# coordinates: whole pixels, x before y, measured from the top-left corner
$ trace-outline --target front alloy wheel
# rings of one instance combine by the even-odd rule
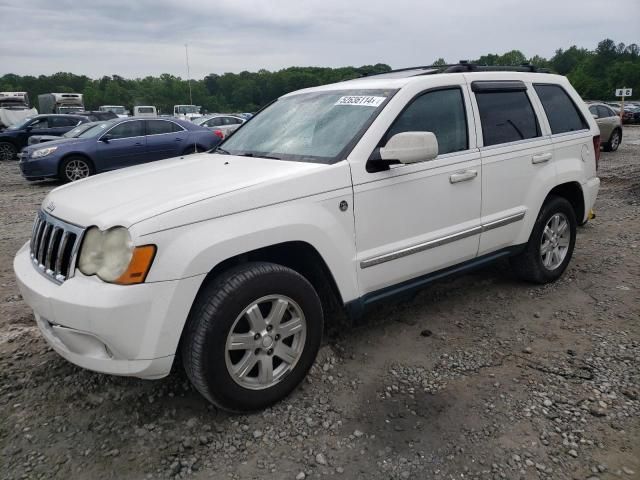
[[[79,157],[72,157],[67,159],[61,167],[62,179],[67,182],[72,182],[89,177],[92,173],[92,167],[86,159]]]
[[[306,319],[300,307],[291,299],[282,295],[270,295],[257,300],[244,309],[234,323],[227,338],[226,366],[230,375],[236,383],[245,388],[259,390],[273,386],[294,369],[301,356],[304,347],[306,334]]]
[[[213,404],[226,410],[237,412],[262,409],[284,398],[302,381],[317,355],[323,331],[323,312],[319,297],[311,283],[296,271],[278,264],[263,262],[249,262],[232,268],[203,285],[192,307],[180,345],[184,368],[189,378],[198,391]]]

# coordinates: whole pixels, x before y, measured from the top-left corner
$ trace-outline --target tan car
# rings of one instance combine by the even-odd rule
[[[601,137],[601,145],[605,151],[616,151],[621,143],[622,137],[622,123],[620,118],[611,107],[603,103],[589,103],[589,110],[595,119],[597,124],[600,129]]]

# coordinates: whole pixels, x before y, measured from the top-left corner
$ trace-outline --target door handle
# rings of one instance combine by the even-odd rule
[[[175,140],[176,142],[180,142],[184,140],[181,138],[176,138]]]
[[[544,163],[552,159],[552,154],[548,152],[547,153],[537,154],[532,156],[532,163],[535,164]]]
[[[458,183],[471,180],[477,177],[477,170],[464,170],[466,171],[457,172],[449,176],[449,180],[451,184]]]
[[[143,146],[143,144],[141,143],[135,143],[135,146]]]

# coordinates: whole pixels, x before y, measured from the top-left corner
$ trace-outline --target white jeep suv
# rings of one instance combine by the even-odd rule
[[[561,276],[571,258],[578,225],[587,222],[600,184],[596,172],[599,150],[599,129],[582,100],[565,78],[524,67],[500,72],[466,63],[445,69],[425,68],[409,69],[290,93],[275,101],[231,135],[217,150],[111,172],[57,188],[46,197],[36,218],[31,239],[17,254],[13,265],[24,301],[32,307],[43,336],[60,355],[79,366],[105,373],[150,378],[166,377],[179,353],[190,381],[211,403],[234,412],[260,409],[286,396],[300,383],[316,357],[325,323],[341,307],[354,319],[377,303],[440,279],[507,256],[520,278],[539,283],[551,282]]]

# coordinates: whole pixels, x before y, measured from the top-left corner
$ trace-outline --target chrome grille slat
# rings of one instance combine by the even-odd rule
[[[68,276],[68,272],[62,273],[62,269],[63,253],[66,247],[70,234],[69,232],[63,230],[61,239],[59,244],[54,271],[64,275],[65,277]]]
[[[78,251],[84,232],[83,228],[63,221],[43,211],[39,211],[34,223],[30,245],[30,255],[36,269],[46,277],[56,283],[60,284],[73,276],[75,269],[75,263]]]

